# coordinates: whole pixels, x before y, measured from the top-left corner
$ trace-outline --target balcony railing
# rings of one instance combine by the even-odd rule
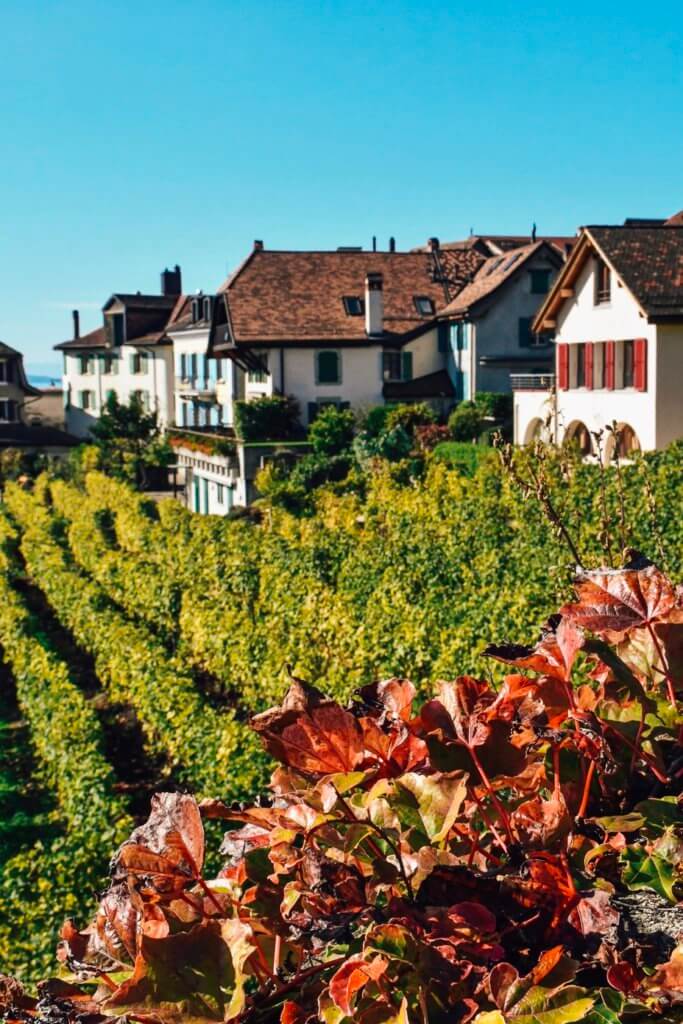
[[[513,391],[548,391],[555,387],[555,374],[511,374],[511,386]]]
[[[194,395],[202,397],[209,397],[216,394],[216,381],[201,377],[189,378],[175,377],[175,387],[178,392],[189,396]]]

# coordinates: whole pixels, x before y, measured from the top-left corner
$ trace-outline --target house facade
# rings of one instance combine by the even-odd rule
[[[44,404],[44,393],[30,384],[26,376],[21,353],[0,341],[0,448],[12,448],[31,452],[42,451],[50,455],[62,455],[77,443],[76,439],[57,427],[55,423],[46,421],[40,410]]]
[[[458,400],[474,398],[478,392],[509,392],[511,374],[523,372],[541,374],[551,371],[554,358],[552,332],[534,332],[532,326],[540,305],[545,299],[564,262],[564,252],[559,245],[545,240],[538,240],[494,253],[483,260],[473,278],[438,315],[442,330],[442,344],[447,355],[447,367]]]
[[[74,311],[74,338],[54,346],[64,355],[63,385],[66,428],[80,438],[86,438],[100,415],[109,395],[114,393],[121,403],[127,404],[135,393],[140,399],[145,409],[156,412],[161,426],[173,423],[175,386],[172,342],[166,331],[166,326],[181,298],[181,271],[177,265],[173,270],[165,270],[161,276],[161,295],[118,293],[112,295],[103,308],[103,325],[82,336],[78,312]]]
[[[620,226],[593,226],[582,229],[577,245],[537,316],[534,330],[554,332],[556,341],[554,373],[542,379],[525,374],[514,378],[514,428],[516,444],[526,444],[542,436],[556,442],[575,441],[586,456],[598,455],[594,433],[605,431],[604,458],[611,458],[616,442],[623,457],[635,451],[661,448],[683,436],[683,404],[680,393],[683,366],[683,226],[674,219],[670,222],[629,222]],[[618,443],[605,428],[613,423],[618,425]]]

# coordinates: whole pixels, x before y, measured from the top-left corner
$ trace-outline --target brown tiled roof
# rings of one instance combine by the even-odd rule
[[[181,295],[179,298],[166,326],[167,332],[179,332],[187,330],[195,330],[199,328],[205,328],[210,325],[210,321],[201,318],[193,323],[192,318],[192,301],[196,298],[202,299],[206,297],[203,293],[198,295]]]
[[[665,224],[670,225],[683,225],[683,210],[682,210],[668,218],[665,222]]]
[[[38,425],[31,425],[22,423],[0,424],[0,448],[15,447],[72,447],[82,443],[78,438],[66,432],[54,427]]]
[[[222,286],[221,291],[227,298],[232,332],[236,344],[333,341],[338,342],[367,342],[364,316],[347,315],[343,301],[344,296],[364,297],[365,277],[368,272],[383,274],[385,338],[397,338],[418,331],[432,320],[417,313],[414,298],[422,296],[431,298],[437,311],[446,305],[448,295],[455,294],[468,274],[480,261],[469,252],[451,257],[440,269],[431,253],[332,251],[307,252],[256,250]]]
[[[477,305],[492,294],[519,271],[530,258],[545,249],[548,256],[552,261],[559,263],[559,257],[555,249],[542,240],[508,251],[504,254],[490,257],[482,265],[473,281],[462,289],[453,301],[440,312],[440,317],[460,316],[474,311]]]
[[[533,243],[529,234],[517,236],[507,235],[470,235],[467,239],[453,241],[441,242],[439,247],[442,252],[469,250],[476,252],[485,258],[498,255]],[[576,241],[576,236],[537,236],[535,242],[545,241],[552,245],[564,259]],[[415,251],[427,251],[428,245],[424,247],[418,247]]]
[[[587,233],[633,295],[649,319],[683,317],[683,224],[672,223],[659,226],[626,227],[622,226],[590,226],[585,229]]]
[[[77,338],[60,343],[53,347],[57,350],[64,350],[99,349],[106,348],[107,344],[106,333],[103,325],[92,331]]]
[[[423,399],[441,397],[455,397],[455,389],[447,370],[440,370],[433,373],[404,382],[386,382],[383,386],[383,397],[390,400]]]

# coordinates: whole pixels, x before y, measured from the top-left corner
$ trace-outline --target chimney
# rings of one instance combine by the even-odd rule
[[[396,251],[396,242],[394,237],[392,236],[389,240],[389,251],[393,253],[394,252]]]
[[[428,240],[428,251],[435,252],[439,250],[439,239],[436,237],[430,237]]]
[[[381,273],[373,272],[367,272],[365,280],[365,314],[366,332],[368,336],[379,336],[383,334],[383,277]]]
[[[372,251],[375,252],[377,251],[377,238],[373,234],[372,239]]]
[[[532,226],[531,239],[531,240],[534,244],[536,242],[537,232],[537,227],[535,221]]]
[[[78,310],[73,310],[72,314],[73,318],[73,334],[74,340],[80,338],[80,319]]]
[[[253,251],[263,251],[264,247],[263,240],[254,240],[253,245]]]
[[[161,275],[161,294],[166,297],[179,296],[182,292],[182,286],[181,271],[180,267],[176,264],[173,270],[165,269]]]

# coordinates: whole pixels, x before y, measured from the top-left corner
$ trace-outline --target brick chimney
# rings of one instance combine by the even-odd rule
[[[73,318],[73,339],[80,339],[80,319],[78,310],[73,310],[72,314]]]
[[[375,272],[367,272],[365,280],[365,314],[366,332],[368,336],[379,336],[383,334],[383,277],[381,273]]]
[[[165,269],[161,275],[161,294],[166,297],[179,296],[182,292],[182,285],[181,270],[180,266],[176,264],[173,270]]]

